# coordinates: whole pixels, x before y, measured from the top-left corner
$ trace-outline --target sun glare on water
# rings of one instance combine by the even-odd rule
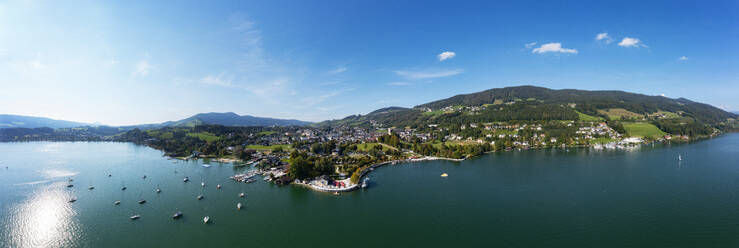
[[[70,193],[63,190],[63,183],[60,182],[39,188],[28,200],[12,209],[13,213],[10,219],[11,223],[8,227],[12,237],[10,243],[11,247],[72,247],[78,235],[78,227],[72,218],[77,214],[68,201],[72,196]]]

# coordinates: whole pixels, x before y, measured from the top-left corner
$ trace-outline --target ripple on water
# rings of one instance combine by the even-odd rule
[[[73,171],[58,169],[47,169],[40,172],[47,178],[54,178],[67,177],[71,177],[76,175],[79,173]]]
[[[10,209],[7,228],[4,232],[10,234],[7,241],[10,247],[73,247],[79,238],[80,228],[78,223],[74,220],[74,216],[77,214],[72,204],[67,201],[73,197],[71,192],[64,190],[64,182],[60,182],[41,187],[34,191],[26,201]]]

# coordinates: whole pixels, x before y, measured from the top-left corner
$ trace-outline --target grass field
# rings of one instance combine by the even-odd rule
[[[595,138],[597,139],[593,139],[591,143],[594,144],[605,144],[618,141],[619,140],[608,138]]]
[[[574,111],[578,113],[579,119],[580,121],[593,122],[601,121],[604,119],[602,118],[597,116],[593,116],[582,113],[578,111]]]
[[[392,147],[388,145],[380,143],[360,143],[362,144],[357,144],[357,150],[366,152],[372,150],[373,148],[374,150],[376,146],[382,146],[382,150],[385,151],[392,149],[393,150],[397,150],[397,148]]]
[[[220,139],[220,137],[208,132],[200,132],[198,133],[188,133],[187,136],[199,138],[199,139],[207,142],[211,142],[216,141]]]
[[[622,108],[612,108],[614,109],[602,110],[597,110],[601,113],[608,115],[610,119],[616,120],[620,120],[624,117],[635,118],[641,118],[644,116],[643,115],[632,112]]]
[[[645,137],[658,138],[662,137],[667,134],[662,131],[655,126],[651,124],[647,123],[624,123],[623,125],[625,130],[627,131],[627,134],[633,137]]]
[[[157,130],[151,130],[147,131],[147,134],[151,136],[156,137],[160,139],[172,139],[173,137],[173,133],[171,132],[161,132]]]
[[[265,136],[277,133],[276,131],[263,131],[256,134],[259,135]]]
[[[434,115],[440,115],[444,113],[444,111],[440,110],[436,110],[434,111],[430,111],[421,113],[424,115],[429,115],[433,116]]]
[[[658,111],[658,112],[650,114],[648,115],[652,117],[657,116],[664,115],[665,117],[663,118],[681,118],[679,117],[681,116],[676,113],[665,111]]]
[[[247,145],[246,147],[247,149],[262,150],[273,150],[273,149],[278,147],[282,147],[283,150],[287,151],[292,149],[289,145],[283,144],[285,145],[272,145],[268,146],[258,145]]]

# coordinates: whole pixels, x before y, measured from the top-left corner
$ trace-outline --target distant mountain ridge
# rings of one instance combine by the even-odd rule
[[[340,119],[321,122],[313,125],[347,125],[352,126],[380,124],[399,127],[407,126],[418,127],[430,124],[460,124],[480,122],[508,121],[565,120],[577,120],[585,118],[582,114],[608,119],[610,110],[628,113],[630,118],[652,115],[669,115],[678,122],[683,123],[693,121],[721,128],[729,119],[737,119],[737,113],[731,113],[707,104],[695,102],[684,98],[673,99],[662,96],[655,96],[611,90],[595,91],[568,89],[557,90],[534,86],[514,86],[516,87],[495,88],[474,93],[458,95],[408,108],[396,107],[382,108],[363,115],[353,115]],[[468,108],[462,112],[458,110]]]
[[[158,126],[192,126],[204,124],[210,124],[228,126],[301,126],[310,124],[312,123],[293,119],[278,119],[274,118],[258,117],[247,115],[242,116],[232,112],[220,113],[213,112],[209,113],[203,113],[197,114],[188,118],[176,121],[164,122]]]
[[[143,129],[149,129],[170,126],[192,126],[205,124],[229,126],[301,126],[310,124],[312,123],[293,119],[281,119],[261,117],[246,115],[241,116],[232,112],[222,113],[213,113],[200,113],[184,119],[175,121],[171,121],[155,124],[147,124],[120,126],[120,130],[128,130],[136,128]],[[0,114],[0,129],[5,128],[39,128],[46,127],[55,129],[64,128],[105,126],[103,125],[51,119],[43,117]]]
[[[57,128],[67,128],[83,126],[93,126],[93,124],[53,119],[44,117],[38,117],[18,115],[0,114],[0,128],[36,128],[47,127],[56,129]]]

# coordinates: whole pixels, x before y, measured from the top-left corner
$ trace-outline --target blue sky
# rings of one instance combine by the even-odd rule
[[[94,1],[6,1],[0,3],[0,112],[115,125],[151,123],[184,118],[199,112],[231,112],[260,116],[318,121],[342,117],[389,106],[411,106],[460,94],[505,86],[534,85],[558,89],[619,90],[671,97],[683,97],[731,110],[739,109],[739,1],[609,1],[509,2],[485,1],[443,2],[420,1],[299,1],[177,2],[158,1],[126,2]]]

